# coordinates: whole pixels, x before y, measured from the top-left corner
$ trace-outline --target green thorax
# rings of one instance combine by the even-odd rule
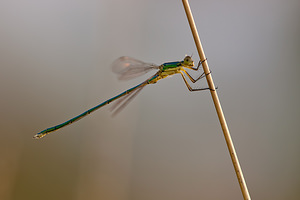
[[[161,65],[163,71],[171,68],[175,68],[181,66],[182,66],[182,61],[177,61],[175,62],[168,62]]]

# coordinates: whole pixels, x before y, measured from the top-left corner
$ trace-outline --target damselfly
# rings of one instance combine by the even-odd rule
[[[112,67],[113,71],[119,75],[119,80],[125,80],[133,78],[144,74],[151,70],[155,69],[158,70],[155,74],[143,82],[131,88],[116,96],[111,98],[73,118],[65,122],[55,126],[46,129],[36,134],[34,138],[38,139],[43,137],[49,133],[55,131],[73,123],[77,121],[100,108],[118,99],[115,105],[112,108],[116,111],[113,113],[116,113],[123,109],[145,86],[149,84],[153,84],[160,80],[172,75],[180,73],[189,91],[197,91],[206,90],[210,88],[192,88],[186,79],[185,75],[194,83],[206,76],[204,72],[198,77],[194,79],[186,70],[187,69],[198,71],[200,66],[205,60],[198,63],[197,67],[194,67],[194,62],[190,56],[186,56],[183,61],[168,62],[158,66],[158,65],[147,63],[137,60],[133,58],[123,56],[113,62]]]

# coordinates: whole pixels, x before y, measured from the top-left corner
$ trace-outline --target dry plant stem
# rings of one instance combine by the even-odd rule
[[[251,198],[249,193],[247,187],[238,159],[229,131],[219,100],[213,81],[207,62],[208,61],[206,61],[202,63],[202,64],[205,74],[207,74],[206,78],[209,86],[212,97],[217,113],[223,132],[228,148],[233,164],[239,183],[243,196],[245,200],[250,200]],[[201,61],[205,60],[206,59],[200,40],[194,21],[190,8],[189,4],[187,0],[182,0],[183,4],[188,20],[194,39],[198,52]]]

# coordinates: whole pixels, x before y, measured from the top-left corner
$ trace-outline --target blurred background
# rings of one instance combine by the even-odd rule
[[[116,58],[126,55],[148,62],[159,64],[170,61],[182,60],[186,54],[192,55],[195,62],[199,60],[181,1],[144,1],[130,0],[126,1],[76,0],[30,0],[26,1],[2,0],[0,4],[0,127],[0,200],[71,199],[154,200],[209,199],[242,199],[242,195],[212,101],[209,91],[190,93],[179,75],[161,81],[154,85],[147,86],[118,116],[112,117],[108,106],[72,125],[39,140],[32,140],[33,135],[44,129],[65,121],[139,83],[154,73],[126,82],[119,82],[109,66]],[[219,87],[218,93],[252,199],[299,199],[300,193],[300,137],[299,133],[300,99],[299,81],[300,23],[300,2],[296,0],[236,1],[189,1],[215,83]],[[206,88],[206,81],[202,79],[201,85]]]

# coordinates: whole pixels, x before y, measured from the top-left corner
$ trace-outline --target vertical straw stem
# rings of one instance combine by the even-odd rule
[[[238,159],[229,131],[222,109],[213,81],[207,62],[208,61],[206,61],[202,63],[202,64],[204,72],[205,72],[208,85],[211,90],[210,89],[211,94],[216,110],[222,129],[227,145],[232,161],[237,177],[243,196],[245,200],[249,200],[251,199],[247,187],[242,171],[241,167],[239,163]],[[201,61],[202,61],[206,59],[201,43],[195,24],[190,8],[189,4],[187,0],[182,0],[183,4],[187,17],[192,33],[198,52]]]

